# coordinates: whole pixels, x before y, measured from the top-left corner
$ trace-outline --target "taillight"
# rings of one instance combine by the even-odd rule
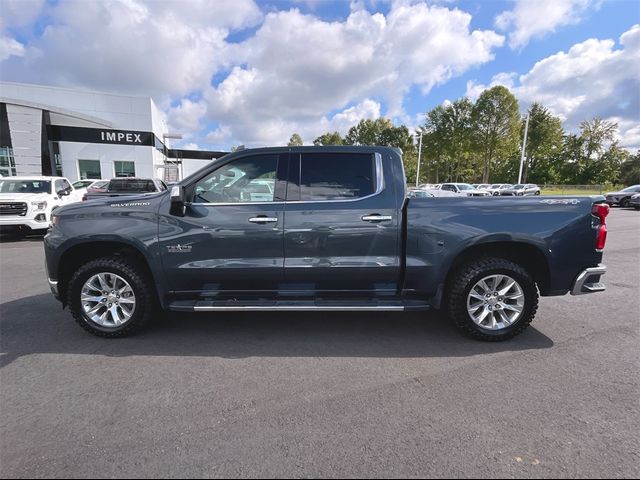
[[[610,208],[608,204],[604,203],[600,203],[592,205],[592,214],[599,218],[601,224],[598,226],[596,242],[596,250],[601,251],[604,249],[607,237],[606,218],[609,213]]]

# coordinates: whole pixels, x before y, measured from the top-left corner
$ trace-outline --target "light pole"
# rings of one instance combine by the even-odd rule
[[[522,180],[523,167],[525,158],[525,154],[526,144],[530,115],[528,112],[527,116],[525,126],[524,136],[522,145],[521,158],[519,172],[518,180],[518,184],[521,184]]]
[[[422,141],[422,137],[423,133],[420,129],[419,140],[418,157],[417,164],[416,185],[416,189],[419,185],[420,166],[421,160]]]

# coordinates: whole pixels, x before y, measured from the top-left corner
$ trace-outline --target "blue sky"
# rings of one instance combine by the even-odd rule
[[[165,112],[172,129],[184,134],[183,146],[194,148],[228,148],[236,144],[259,145],[284,143],[293,132],[299,132],[307,144],[326,130],[345,131],[360,119],[386,115],[413,128],[429,108],[465,95],[475,98],[486,87],[502,83],[516,94],[523,110],[533,101],[540,101],[562,118],[568,131],[577,129],[580,121],[599,116],[618,122],[620,143],[631,150],[640,147],[640,2],[633,0],[396,1],[370,0],[348,2],[327,0],[210,2],[203,0],[55,0],[0,0],[0,79],[69,86],[120,93],[150,95]]]

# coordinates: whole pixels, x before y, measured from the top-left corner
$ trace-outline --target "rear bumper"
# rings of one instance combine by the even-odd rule
[[[571,295],[578,295],[601,292],[606,290],[605,284],[600,282],[601,276],[606,273],[606,266],[600,265],[597,267],[592,267],[584,270],[575,278],[571,291]]]
[[[56,299],[60,299],[59,298],[58,281],[49,278],[47,279],[49,287],[52,293]]]

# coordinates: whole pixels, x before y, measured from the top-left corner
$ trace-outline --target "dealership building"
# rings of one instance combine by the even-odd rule
[[[169,132],[165,117],[150,97],[118,95],[65,88],[6,82],[0,82],[0,176],[42,175],[65,176],[72,182],[82,179],[106,179],[129,176],[158,178],[168,181],[176,181],[204,166],[213,159],[222,156],[223,152],[170,149],[170,139],[176,137],[176,132]]]

